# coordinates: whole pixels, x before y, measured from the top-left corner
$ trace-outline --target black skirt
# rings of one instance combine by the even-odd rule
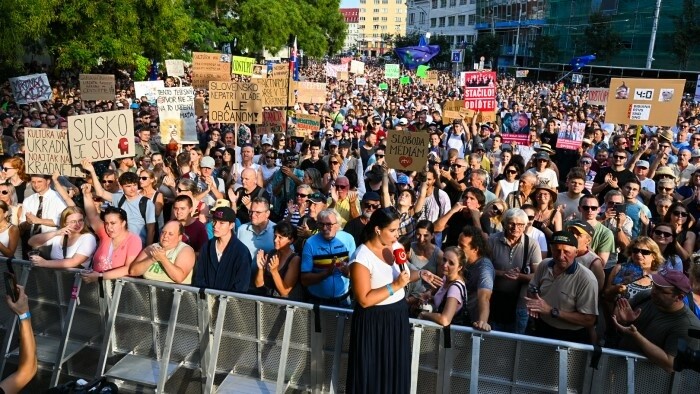
[[[409,309],[405,299],[395,303],[364,308],[356,304],[352,317],[347,382],[345,390],[349,393],[380,393],[387,394],[394,393],[401,394],[410,392],[410,362],[411,358],[409,314]]]

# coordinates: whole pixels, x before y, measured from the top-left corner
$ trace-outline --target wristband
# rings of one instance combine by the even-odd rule
[[[394,294],[394,290],[393,292],[392,286],[391,284],[387,284],[386,287],[388,289],[390,297],[391,296],[395,295]]]
[[[31,317],[31,313],[28,311],[22,314],[18,315],[20,321],[23,320],[25,320]]]

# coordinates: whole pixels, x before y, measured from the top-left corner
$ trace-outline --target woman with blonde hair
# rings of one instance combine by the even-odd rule
[[[8,221],[16,226],[20,223],[19,219],[22,215],[22,211],[23,209],[22,205],[18,203],[18,198],[15,187],[9,181],[4,183],[0,183],[0,200],[8,205],[8,209],[7,213],[9,216]]]
[[[22,251],[19,228],[7,220],[10,213],[10,208],[6,202],[0,200],[0,254],[7,258],[22,258]]]
[[[64,209],[60,216],[59,228],[51,232],[36,234],[29,239],[29,245],[34,248],[45,246],[50,247],[50,259],[45,259],[39,256],[31,256],[30,259],[35,266],[51,268],[74,268],[80,266],[87,269],[90,265],[91,259],[97,247],[96,239],[89,231],[88,227],[85,223],[84,210],[76,206],[71,206]]]
[[[508,209],[507,205],[502,199],[497,199],[490,202],[484,206],[483,213],[488,219],[489,223],[489,229],[484,229],[485,233],[491,234],[503,231],[503,226],[501,222],[503,213]]]
[[[164,198],[163,194],[157,189],[157,180],[153,171],[151,170],[142,169],[139,174],[139,185],[141,189],[141,194],[150,199],[151,199],[155,207],[155,214],[157,222],[157,229],[162,229],[164,222],[163,214]]]
[[[606,301],[613,303],[620,297],[629,298],[631,303],[634,305],[636,300],[642,300],[651,294],[652,286],[652,282],[651,275],[655,272],[664,264],[665,260],[656,242],[650,238],[645,236],[641,236],[633,240],[628,246],[625,253],[628,257],[628,261],[615,266],[608,277],[603,296]],[[612,303],[610,311],[614,305]]]
[[[18,157],[12,157],[5,160],[2,165],[2,178],[8,183],[14,186],[17,196],[17,203],[21,204],[25,198],[34,193],[32,188],[28,187],[30,178],[26,173],[25,170],[24,160]]]
[[[337,178],[342,175],[340,171],[340,168],[343,162],[342,157],[336,153],[328,156],[328,162],[329,172],[323,175],[324,192],[328,193],[331,187],[334,183]]]

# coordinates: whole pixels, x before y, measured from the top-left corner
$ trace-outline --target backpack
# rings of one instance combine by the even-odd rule
[[[437,205],[438,205],[438,209],[439,213],[438,218],[442,217],[444,213],[443,212],[443,207],[440,201],[439,194],[439,188],[434,186],[433,189],[433,196]]]
[[[460,311],[454,315],[450,324],[451,325],[471,326],[471,321],[468,310],[467,305],[467,293],[465,284],[458,281],[454,281],[448,286],[447,290],[443,299],[437,310],[441,314],[448,298],[447,293],[452,286],[457,285],[462,301],[462,305]]]
[[[463,154],[467,155],[468,149],[468,144],[466,136],[466,133],[463,132],[461,135],[461,139],[463,144]],[[452,134],[453,129],[451,126],[448,131],[444,142],[444,146],[446,150],[449,149],[448,143],[453,133]]]
[[[148,197],[142,196],[139,202],[139,208],[141,215],[144,219],[144,223],[146,223],[146,219],[147,203],[150,199]],[[121,208],[126,201],[126,196],[124,195],[123,194],[118,203],[118,208]]]

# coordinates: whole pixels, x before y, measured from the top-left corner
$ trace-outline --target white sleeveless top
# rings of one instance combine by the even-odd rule
[[[12,223],[11,225],[7,227],[4,231],[0,232],[0,243],[2,243],[5,247],[9,247],[9,230],[12,226]],[[22,259],[22,244],[21,240],[19,240],[17,246],[14,256],[14,258],[18,259]]]

